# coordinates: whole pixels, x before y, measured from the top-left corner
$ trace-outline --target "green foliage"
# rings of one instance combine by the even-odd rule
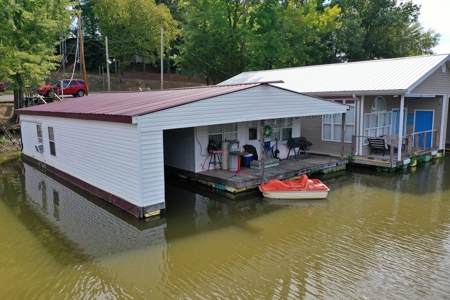
[[[336,55],[341,56],[341,60],[355,61],[379,58],[388,58],[427,54],[432,54],[431,48],[437,44],[440,36],[432,30],[425,31],[418,22],[418,17],[420,13],[420,7],[409,1],[396,3],[400,1],[390,0],[332,0],[330,5],[339,5],[342,9],[342,14],[338,17],[342,22],[342,28],[336,32],[332,42]]]
[[[179,64],[184,69],[194,70],[204,75],[209,81],[216,83],[241,72],[247,70],[271,69],[321,63],[325,52],[330,50],[322,44],[321,37],[330,34],[341,25],[335,20],[340,10],[337,6],[318,9],[319,5],[317,0],[303,1],[279,1],[271,0],[267,1],[211,0],[199,0],[180,3],[184,23],[183,32],[183,42],[181,46]]]
[[[176,38],[178,32],[177,23],[172,17],[168,8],[162,4],[158,5],[152,0],[137,0],[133,1],[125,0],[91,0],[95,14],[98,19],[98,24],[103,36],[107,36],[109,40],[109,56],[121,61],[119,67],[121,71],[134,60],[135,55],[140,55],[154,64],[160,56],[161,32],[161,28],[164,28],[164,47],[166,50],[170,48],[170,42]]]
[[[59,36],[69,28],[71,21],[70,16],[76,12],[70,9],[70,0],[61,0],[57,3],[50,0],[42,0],[38,1],[30,0],[15,1],[9,0],[0,0],[0,80],[7,81],[12,83],[12,88],[17,92],[15,96],[15,108],[19,106],[24,85],[26,84],[35,85],[42,84],[45,78],[55,66],[55,62],[60,58],[54,55],[55,51],[55,46],[59,40]]]

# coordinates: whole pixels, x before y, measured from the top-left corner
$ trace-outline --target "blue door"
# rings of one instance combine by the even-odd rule
[[[423,131],[432,130],[433,128],[433,123],[434,111],[416,111],[415,114],[415,125],[414,132],[419,132]],[[426,135],[426,148],[431,148],[432,132],[428,132]],[[419,147],[422,147],[423,143],[422,138],[423,140],[423,134],[419,135]]]

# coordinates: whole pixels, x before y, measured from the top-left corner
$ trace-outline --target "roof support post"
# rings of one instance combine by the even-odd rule
[[[343,159],[344,155],[344,150],[345,142],[344,144],[345,138],[345,125],[346,113],[342,113],[342,120],[341,137],[341,159]]]
[[[448,100],[448,95],[444,95],[443,94],[441,103],[442,107],[441,123],[440,134],[439,149],[443,149],[445,155],[445,145],[447,133],[445,130],[444,123],[445,118],[446,114],[448,114],[447,108],[449,107],[447,106]]]
[[[360,101],[360,107],[359,105],[360,111],[358,112],[360,117],[359,122],[359,135],[362,136],[364,135],[364,95],[362,95]],[[360,138],[359,141],[359,155],[362,155],[362,150],[364,141],[363,138]]]
[[[352,97],[355,101],[355,135],[360,137],[356,138],[355,141],[355,147],[354,152],[356,152],[351,154],[354,155],[361,155],[362,153],[363,138],[361,136],[363,135],[363,121],[364,117],[363,108],[363,102],[364,96],[361,96],[361,99],[357,98],[355,94],[354,93]]]
[[[403,139],[404,123],[404,100],[405,98],[403,93],[401,96],[400,103],[399,122],[399,128],[398,141],[397,160],[400,161],[401,161],[402,151],[402,147],[401,147]]]

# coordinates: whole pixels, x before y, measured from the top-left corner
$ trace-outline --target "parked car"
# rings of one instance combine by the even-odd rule
[[[54,84],[41,86],[37,90],[37,94],[38,94],[44,97],[49,97],[52,90],[59,95],[71,95],[75,97],[83,97],[86,93],[87,89],[83,79],[65,79],[64,80],[60,80]],[[63,83],[63,90],[61,90],[61,83]]]
[[[5,92],[5,87],[3,82],[0,82],[0,92]]]

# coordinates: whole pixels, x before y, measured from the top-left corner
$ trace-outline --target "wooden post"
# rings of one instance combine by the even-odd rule
[[[351,154],[352,156],[356,155],[356,136],[354,135],[352,135],[352,139]]]
[[[415,151],[418,152],[419,137],[419,135],[417,132],[415,135]]]
[[[260,120],[260,144],[261,162],[262,178],[263,182],[265,181],[264,166],[265,151],[264,142],[264,120]]]
[[[392,146],[395,144],[393,144],[394,138],[389,138],[389,145],[392,145],[389,148],[390,161],[391,165],[393,164],[394,148],[396,147]],[[398,149],[397,151],[399,151]]]
[[[412,140],[412,135],[408,135],[408,152],[411,157],[412,153],[412,142],[413,138]]]
[[[438,147],[440,140],[440,131],[438,130],[436,130],[435,141],[434,147],[437,148],[439,148],[439,145]]]

